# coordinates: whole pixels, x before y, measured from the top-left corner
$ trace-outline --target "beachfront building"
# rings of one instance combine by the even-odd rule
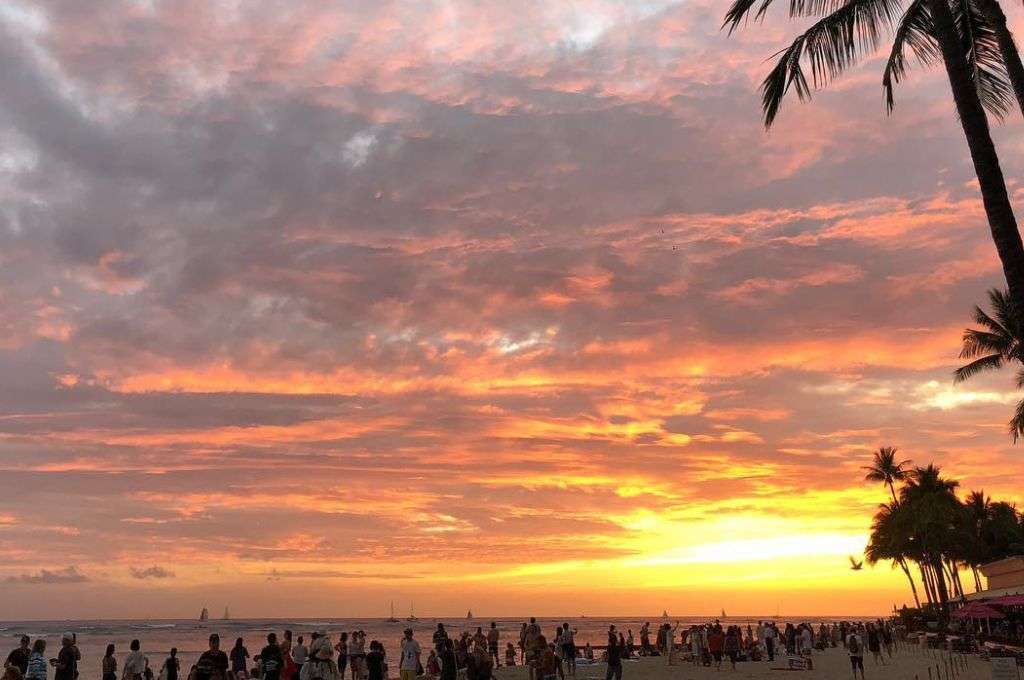
[[[1016,555],[982,565],[979,569],[986,580],[986,589],[965,596],[966,602],[953,613],[953,617],[970,626],[971,630],[985,633],[1003,643],[1013,643],[1020,645],[1024,640],[1024,555]],[[993,643],[987,641],[986,646],[993,647]],[[1014,652],[1021,648],[1011,647]]]
[[[1024,555],[1016,555],[982,565],[979,569],[986,580],[987,588],[981,591],[965,595],[966,599],[972,601],[990,601],[1001,597],[1024,596]]]

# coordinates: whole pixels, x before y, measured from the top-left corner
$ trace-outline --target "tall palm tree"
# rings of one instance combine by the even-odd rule
[[[982,372],[1001,369],[1009,363],[1024,364],[1024,344],[1021,331],[1024,327],[1017,320],[1012,310],[1008,293],[995,289],[989,289],[988,294],[992,313],[988,313],[979,306],[974,307],[972,318],[981,328],[968,328],[963,332],[961,352],[958,357],[971,360],[954,371],[954,383],[960,383]],[[1015,442],[1024,432],[1024,399],[1017,404],[1014,414],[1009,423],[1009,431]],[[1024,368],[1018,368],[1017,388],[1024,388]]]
[[[983,535],[989,522],[992,510],[991,499],[982,491],[971,491],[963,504],[965,524],[967,530],[965,539],[967,558],[966,562],[971,569],[977,592],[982,589],[978,567],[988,561],[988,551]]]
[[[915,582],[907,563],[912,558],[913,542],[912,519],[896,501],[891,504],[881,504],[872,521],[870,538],[864,554],[867,561],[872,566],[880,561],[887,559],[892,561],[894,567],[899,566],[909,581],[916,608],[920,609],[921,605]]]
[[[894,503],[898,502],[894,486],[895,482],[902,482],[907,478],[910,472],[909,467],[912,461],[906,460],[896,462],[897,447],[885,446],[874,452],[872,464],[863,468],[866,472],[865,479],[869,481],[881,482],[889,487]]]
[[[1024,325],[1024,250],[984,108],[1001,117],[1008,109],[1011,89],[996,34],[986,15],[970,0],[911,0],[905,9],[902,0],[790,0],[790,17],[822,17],[778,54],[776,64],[761,84],[762,100],[766,126],[773,124],[785,95],[793,88],[801,100],[810,98],[811,89],[823,86],[881,46],[883,32],[893,31],[894,40],[883,80],[891,109],[893,83],[899,82],[908,68],[904,49],[909,47],[922,62],[942,60],[977,177],[989,226],[1003,269],[1015,317]],[[734,0],[723,21],[731,32],[750,15],[763,19],[773,0]],[[804,69],[804,61],[810,65],[810,84]]]
[[[956,522],[960,511],[960,504],[955,494],[959,482],[942,476],[940,468],[930,463],[927,467],[916,467],[908,477],[900,492],[899,502],[914,519],[913,529],[920,556],[918,560],[922,567],[922,571],[928,571],[940,606],[945,610],[950,599],[946,573],[948,558],[957,548]],[[949,583],[955,587],[955,569],[953,578]]]

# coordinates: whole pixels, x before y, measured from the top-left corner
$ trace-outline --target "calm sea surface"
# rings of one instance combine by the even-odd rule
[[[267,633],[291,629],[295,636],[304,635],[308,646],[309,633],[314,630],[326,630],[334,643],[342,631],[364,630],[368,641],[377,639],[385,645],[388,657],[395,659],[403,628],[410,626],[426,651],[437,622],[443,622],[453,638],[463,630],[474,632],[477,626],[487,628],[493,619],[501,632],[501,648],[509,641],[517,642],[520,625],[529,617],[514,617],[469,619],[424,617],[415,622],[390,623],[382,619],[302,619],[214,620],[204,623],[180,620],[128,621],[56,621],[0,622],[0,650],[4,658],[18,643],[19,635],[27,634],[34,639],[41,637],[47,639],[47,658],[56,656],[62,632],[76,632],[82,657],[80,668],[80,680],[101,680],[101,660],[107,643],[114,643],[119,661],[127,654],[130,640],[138,638],[156,674],[159,670],[171,647],[178,647],[184,677],[191,665],[207,647],[208,636],[215,631],[221,636],[223,650],[228,651],[238,636],[243,638],[250,654],[256,654],[264,644]],[[660,617],[642,618],[537,618],[544,634],[551,636],[560,623],[567,622],[578,631],[577,644],[605,645],[608,626],[614,624],[625,633],[631,628],[639,645],[639,629],[644,621],[651,621],[652,633],[665,620]],[[793,622],[805,621],[814,623],[844,619],[843,617],[782,617]],[[756,624],[758,617],[727,617],[722,623],[742,625]],[[671,617],[671,621],[687,625],[709,621],[709,617]],[[860,620],[865,617],[846,617],[846,620]]]

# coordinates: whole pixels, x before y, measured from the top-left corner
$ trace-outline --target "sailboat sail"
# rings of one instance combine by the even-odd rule
[[[226,606],[224,611],[223,620],[230,620],[230,615],[229,608]]]
[[[209,617],[209,613],[207,608],[205,607],[204,607],[201,612],[199,619],[199,621],[203,622],[208,621]]]

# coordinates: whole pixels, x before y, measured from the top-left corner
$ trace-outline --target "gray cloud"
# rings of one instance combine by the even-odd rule
[[[175,577],[175,573],[157,565],[145,568],[135,567],[131,567],[129,571],[133,578],[142,580],[149,579],[167,579]]]
[[[90,579],[73,565],[68,567],[50,570],[42,569],[36,573],[27,573],[5,577],[5,582],[13,584],[29,584],[33,585],[48,584],[86,583]]]

